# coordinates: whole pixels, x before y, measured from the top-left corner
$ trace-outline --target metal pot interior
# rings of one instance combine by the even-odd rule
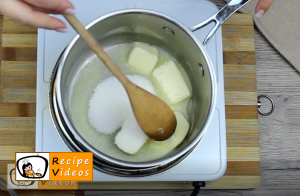
[[[94,158],[107,161],[114,164],[118,165],[138,167],[146,167],[168,163],[188,152],[199,143],[207,128],[209,119],[211,118],[214,105],[215,93],[214,74],[211,63],[206,52],[196,39],[194,35],[185,27],[172,19],[158,13],[144,10],[132,11],[121,11],[109,14],[92,22],[88,26],[89,31],[99,42],[104,49],[115,45],[137,41],[147,43],[161,48],[165,50],[181,64],[189,79],[192,91],[192,96],[188,111],[188,120],[190,124],[190,129],[188,134],[184,141],[176,148],[160,159],[144,162],[130,162],[116,159],[96,150],[91,147],[89,142],[81,132],[80,128],[76,126],[73,114],[73,106],[70,104],[72,99],[74,86],[80,83],[84,83],[87,81],[78,81],[78,77],[84,68],[84,64],[94,55],[81,38],[75,38],[64,52],[62,61],[59,67],[56,81],[57,85],[58,103],[64,119],[77,140],[89,151],[94,152]],[[82,110],[87,110],[86,105],[87,100],[82,100]],[[92,86],[81,94],[89,94],[95,86]],[[170,28],[173,32],[165,29],[165,27]],[[200,66],[199,65],[203,66],[204,76]],[[84,119],[85,111],[82,111]],[[95,76],[91,75],[91,79]]]

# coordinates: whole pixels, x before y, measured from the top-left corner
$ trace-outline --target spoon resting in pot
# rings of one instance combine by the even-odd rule
[[[124,87],[128,95],[135,116],[142,130],[151,138],[157,141],[162,141],[167,139],[172,136],[175,130],[177,125],[177,121],[175,116],[173,112],[167,104],[157,97],[148,92],[131,82],[123,73],[101,47],[91,34],[90,34],[75,16],[73,15],[64,14],[64,16],[81,37],[102,61],[105,65],[116,77],[120,81]]]

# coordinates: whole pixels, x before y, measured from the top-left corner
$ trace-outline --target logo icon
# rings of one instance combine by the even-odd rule
[[[30,181],[45,180],[49,180],[49,153],[16,153],[16,181],[27,181],[32,180]]]
[[[37,189],[38,187],[38,182],[36,181],[16,181],[15,178],[15,164],[8,164],[7,167],[7,189]]]

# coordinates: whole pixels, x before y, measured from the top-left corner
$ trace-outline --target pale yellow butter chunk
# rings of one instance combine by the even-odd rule
[[[146,44],[138,42],[134,42],[136,43],[133,43],[133,48],[129,56],[128,60],[128,64],[141,73],[147,75],[151,74],[152,71],[156,64],[158,60],[158,51],[156,48]]]
[[[188,87],[183,77],[173,61],[172,62],[171,60],[166,62],[162,65],[154,69],[152,75],[155,80],[157,84],[161,89],[167,102],[170,104],[174,104],[179,102],[187,98],[191,95]]]
[[[189,130],[189,124],[185,118],[182,114],[176,111],[174,113],[176,117],[177,122],[177,126],[174,133],[170,138],[166,140],[161,142],[161,145],[165,145],[171,149],[175,148],[176,147],[183,141],[187,134]]]

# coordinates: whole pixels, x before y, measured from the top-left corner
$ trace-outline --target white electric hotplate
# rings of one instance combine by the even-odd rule
[[[226,136],[225,114],[223,61],[222,48],[222,32],[220,28],[207,47],[208,53],[214,66],[217,82],[217,100],[213,118],[204,137],[199,145],[191,155],[174,168],[162,174],[150,177],[132,178],[116,177],[102,173],[94,169],[93,177],[94,181],[189,181],[213,181],[218,179],[224,175],[227,165]],[[76,34],[70,25],[68,25],[68,33],[62,33],[41,29],[38,30],[38,46],[37,69],[37,96],[36,119],[36,152],[71,152],[61,139],[52,122],[48,105],[48,92],[51,73],[61,53],[71,40]],[[112,0],[108,1],[104,0],[70,0],[75,5],[77,13],[76,15],[84,25],[105,14],[117,10],[133,8],[142,8],[157,11],[173,17],[188,27],[193,26],[203,21],[218,11],[216,5],[209,1],[203,0]],[[211,24],[195,32],[196,37],[202,42],[210,30],[214,26]],[[57,16],[64,21],[63,17]]]

